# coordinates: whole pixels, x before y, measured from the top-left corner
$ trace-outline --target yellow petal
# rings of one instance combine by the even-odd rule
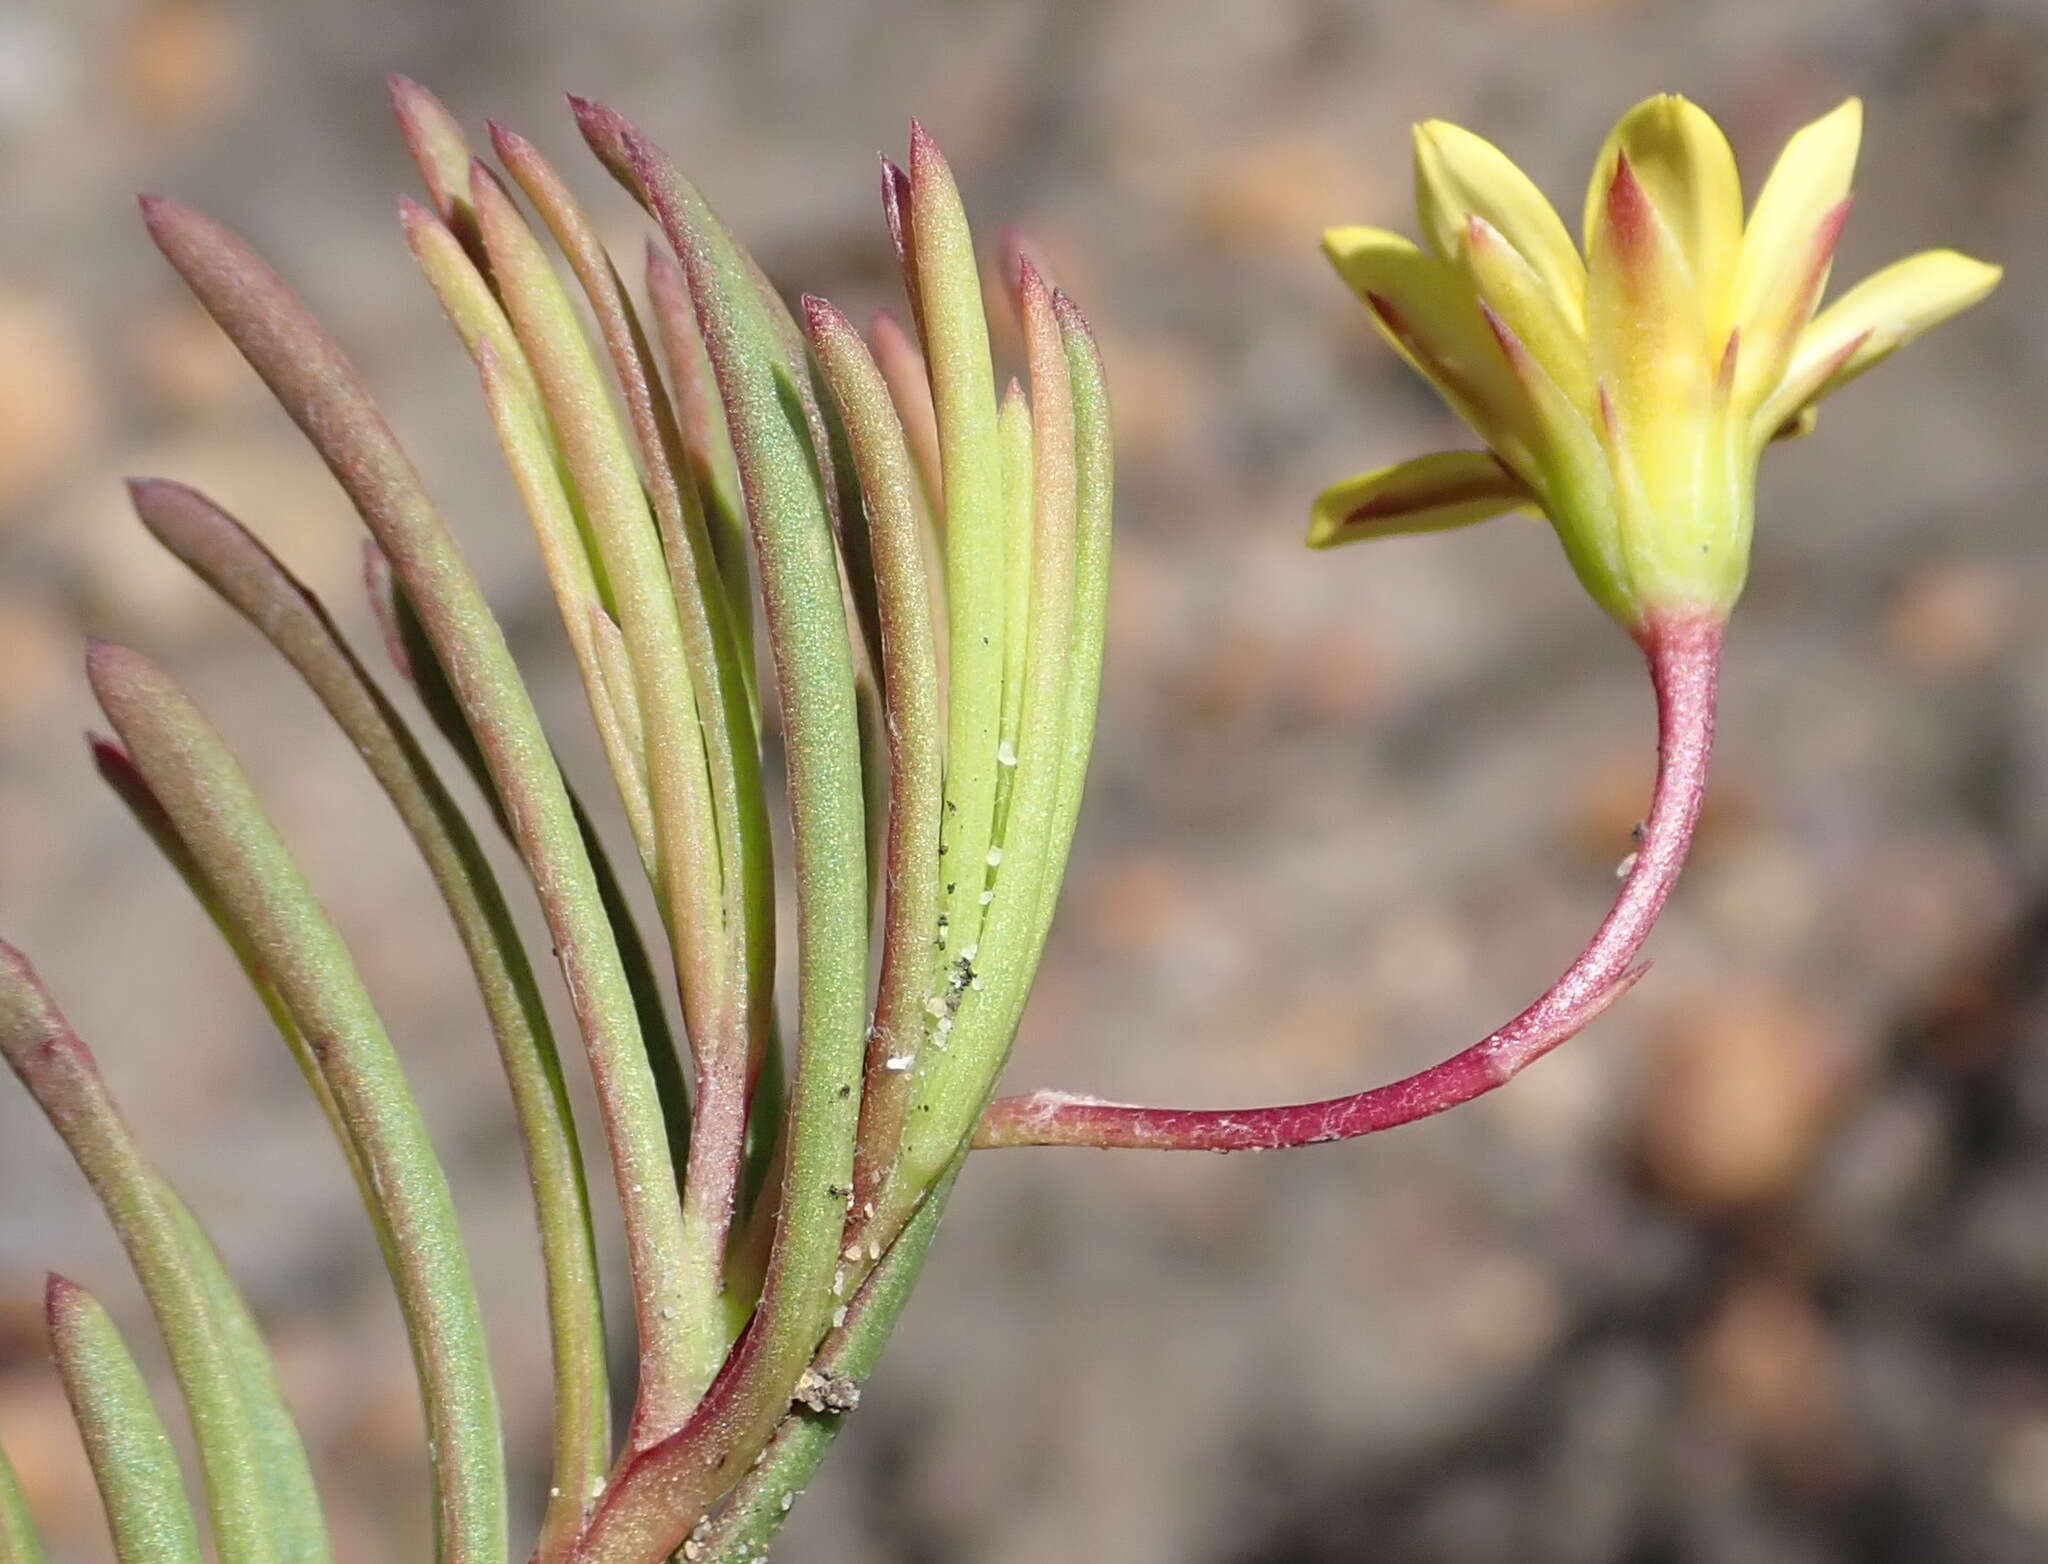
[[[1985,298],[2003,276],[2000,268],[1948,250],[1927,251],[1894,263],[1856,286],[1812,321],[1801,337],[1780,391],[1758,416],[1773,430],[1922,333]]]
[[[1633,158],[1618,157],[1591,235],[1588,295],[1588,346],[1592,374],[1611,397],[1639,460],[1653,467],[1661,465],[1652,445],[1688,446],[1711,376],[1708,340],[1700,325],[1699,303],[1678,238],[1634,172]]]
[[[1619,158],[1625,154],[1645,193],[1672,233],[1710,314],[1718,311],[1734,273],[1743,230],[1740,176],[1726,137],[1708,114],[1682,97],[1661,94],[1636,105],[1613,129],[1597,163],[1587,197],[1585,232],[1589,256]]]
[[[1861,102],[1854,98],[1792,136],[1760,193],[1743,239],[1735,283],[1732,322],[1741,332],[1736,399],[1750,403],[1773,392],[1822,293],[1853,177],[1862,124]]]
[[[1504,236],[1555,295],[1560,309],[1573,322],[1582,321],[1586,266],[1556,210],[1535,185],[1506,155],[1480,136],[1445,121],[1427,121],[1414,129],[1414,152],[1418,213],[1424,234],[1439,257],[1449,262],[1459,257],[1469,219],[1479,217]]]
[[[1582,409],[1548,372],[1505,319],[1489,308],[1486,317],[1530,403],[1534,418],[1531,465],[1519,470],[1540,508],[1551,521],[1577,574],[1596,599],[1627,622],[1636,606],[1618,529],[1623,497],[1616,486],[1624,464],[1611,459],[1595,426],[1608,421],[1611,410],[1595,389],[1593,411]],[[1581,341],[1579,375],[1587,376]]]
[[[1339,273],[1368,306],[1386,338],[1487,442],[1512,457],[1526,447],[1527,409],[1498,346],[1483,319],[1471,284],[1457,269],[1399,235],[1373,228],[1351,227],[1327,230],[1322,244]]]
[[[1482,216],[1474,214],[1468,223],[1460,257],[1481,299],[1492,309],[1562,391],[1582,418],[1590,419],[1594,411],[1594,389],[1583,322],[1566,311],[1521,251]]]
[[[1314,504],[1308,542],[1311,547],[1324,548],[1375,538],[1444,530],[1476,523],[1533,503],[1530,491],[1489,453],[1457,451],[1416,458],[1345,480],[1324,491]]]

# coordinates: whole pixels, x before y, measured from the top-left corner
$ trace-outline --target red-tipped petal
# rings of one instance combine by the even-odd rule
[[[1626,156],[1617,156],[1615,171],[1608,188],[1606,215],[1620,254],[1631,269],[1650,265],[1657,244],[1656,226],[1661,220]]]

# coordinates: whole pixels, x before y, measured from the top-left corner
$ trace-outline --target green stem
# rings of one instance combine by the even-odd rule
[[[752,1564],[761,1560],[846,1422],[845,1415],[793,1409],[784,1419],[759,1460],[735,1490],[701,1542],[705,1564]],[[921,1273],[964,1155],[930,1192],[848,1307],[845,1322],[826,1339],[813,1363],[814,1372],[827,1379],[843,1377],[859,1385],[874,1373]]]

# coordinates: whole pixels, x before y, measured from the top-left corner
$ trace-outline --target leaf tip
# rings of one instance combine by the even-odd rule
[[[852,331],[851,323],[842,311],[828,300],[820,296],[805,293],[800,296],[800,306],[810,335],[814,338]]]
[[[425,232],[440,222],[438,215],[408,194],[400,193],[398,203],[402,229],[410,243],[416,243]]]
[[[189,211],[173,199],[151,192],[137,192],[135,198],[145,226],[152,236],[161,244],[164,233],[188,217]]]
[[[593,152],[616,177],[622,177],[632,169],[632,149],[640,137],[635,128],[618,112],[591,99],[572,93],[565,96],[579,131]]]
[[[487,136],[493,149],[501,159],[509,165],[517,165],[535,160],[539,152],[534,143],[515,130],[495,119],[486,119]]]
[[[133,508],[139,513],[154,507],[174,492],[186,488],[174,480],[152,476],[129,475],[121,480]]]
[[[70,1325],[78,1314],[92,1303],[90,1296],[82,1287],[55,1271],[46,1274],[44,1298],[45,1313],[49,1328],[54,1332],[64,1329]]]
[[[913,188],[935,179],[951,182],[951,171],[947,160],[936,142],[917,119],[913,118],[910,125],[910,155],[909,182]]]

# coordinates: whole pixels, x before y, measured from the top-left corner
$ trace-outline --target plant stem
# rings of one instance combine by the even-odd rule
[[[1171,1109],[1099,1102],[1056,1092],[1040,1092],[993,1102],[976,1130],[976,1148],[1040,1145],[1215,1151],[1280,1149],[1350,1138],[1395,1127],[1445,1111],[1495,1089],[1589,1024],[1643,974],[1634,963],[1683,866],[1698,818],[1712,748],[1723,621],[1712,615],[1684,613],[1652,617],[1637,637],[1647,658],[1658,705],[1659,767],[1652,808],[1628,873],[1607,917],[1583,952],[1544,994],[1506,1025],[1453,1057],[1400,1081],[1349,1096],[1319,1102],[1245,1110]]]
[[[720,1564],[750,1564],[766,1557],[768,1547],[845,1423],[845,1416],[793,1408],[702,1540],[702,1557]],[[860,1383],[873,1373],[912,1293],[965,1154],[960,1155],[927,1197],[849,1304],[845,1321],[827,1337],[813,1363],[820,1377],[844,1377]]]

